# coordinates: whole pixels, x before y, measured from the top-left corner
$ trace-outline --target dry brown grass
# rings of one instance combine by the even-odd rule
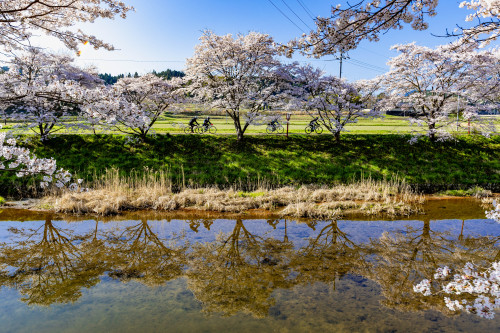
[[[184,209],[238,213],[252,209],[279,210],[282,216],[317,218],[336,218],[343,215],[354,214],[374,215],[378,214],[399,215],[407,215],[418,210],[418,206],[423,202],[423,197],[412,192],[409,186],[399,181],[377,181],[365,179],[349,185],[335,185],[331,187],[303,186],[297,188],[289,186],[277,189],[262,188],[252,192],[242,192],[231,188],[224,190],[216,188],[187,188],[173,194],[171,183],[164,173],[146,172],[140,176],[120,177],[117,170],[106,171],[104,176],[92,186],[93,190],[80,193],[69,192],[45,197],[40,206],[51,207],[55,212],[82,214],[112,215],[127,211],[149,209],[161,211],[172,211]]]

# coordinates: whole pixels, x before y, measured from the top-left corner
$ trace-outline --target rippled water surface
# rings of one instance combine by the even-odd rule
[[[474,315],[449,313],[441,297],[425,297],[412,291],[413,285],[432,275],[438,266],[460,267],[467,261],[484,264],[500,260],[500,224],[484,219],[483,209],[476,202],[461,200],[442,200],[429,203],[426,208],[427,214],[396,221],[381,220],[299,221],[279,219],[214,219],[204,218],[176,219],[138,214],[104,221],[88,218],[70,222],[60,217],[6,210],[0,213],[0,332],[232,332],[376,331],[409,332],[500,331],[500,313],[491,321]]]

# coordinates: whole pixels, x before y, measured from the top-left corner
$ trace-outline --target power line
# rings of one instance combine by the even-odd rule
[[[287,4],[285,0],[281,0],[290,11],[305,25],[308,29],[313,30],[307,23],[302,20],[302,18],[298,16],[294,10]]]
[[[350,59],[353,61],[361,65],[362,65],[373,68],[374,69],[380,71],[386,72],[387,70],[385,68],[370,64],[356,59]]]
[[[383,56],[381,57],[386,57],[386,55],[381,55],[383,54],[374,51],[368,48],[363,47],[359,46],[357,48],[370,52],[376,55]]]
[[[124,59],[99,59],[97,58],[93,59],[89,59],[79,58],[79,60],[90,61],[95,61],[114,62],[126,62],[145,63],[168,63],[172,62],[183,63],[186,61],[176,60],[144,60]]]
[[[352,65],[366,69],[377,72],[378,73],[384,73],[386,72],[372,67],[361,64],[356,62],[350,61],[347,62],[350,63]]]
[[[294,25],[300,30],[304,33],[307,33],[301,28],[292,20],[278,7],[276,6],[272,0],[268,0],[280,13]]]
[[[314,16],[307,6],[300,0],[297,0],[297,1],[299,4],[309,16],[314,22],[315,20]],[[376,52],[368,48],[367,48],[359,46],[357,48],[367,51],[374,54],[382,57],[386,57],[387,56],[377,52]],[[306,24],[309,28],[310,30],[310,27]],[[303,23],[305,24],[304,21]],[[281,0],[283,1],[285,0]],[[311,30],[313,30],[312,28]],[[286,3],[285,4],[286,6]]]
[[[313,21],[315,20],[314,15],[312,13],[307,7],[301,0],[297,0],[297,1],[299,4],[309,16]]]
[[[366,69],[371,70],[376,72],[381,73],[381,74],[386,72],[384,69],[384,71],[380,69],[376,69],[376,68],[370,66],[364,65],[361,63],[359,63],[352,60],[354,59],[348,59],[350,60],[345,60],[349,63],[355,66],[357,66]]]

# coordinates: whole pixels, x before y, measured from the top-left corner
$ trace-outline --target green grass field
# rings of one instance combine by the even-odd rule
[[[384,118],[374,119],[360,119],[357,123],[346,126],[346,131],[342,134],[403,134],[408,133],[417,128],[410,126],[407,118],[394,116],[385,116]],[[187,125],[193,114],[184,114],[169,114],[160,118],[153,127],[154,132],[161,134],[169,133],[174,134],[184,134],[183,127]],[[229,116],[211,115],[211,121],[217,128],[217,134],[235,134],[234,124]],[[289,126],[289,134],[305,134],[304,130],[312,118],[308,115],[301,114],[292,116]],[[251,125],[244,134],[265,134],[266,125],[256,126]],[[500,131],[500,116],[487,116],[495,122],[497,130]],[[467,123],[461,123],[460,134],[467,134]],[[17,124],[8,122],[4,125],[3,130],[7,130],[11,129]],[[199,123],[202,124],[205,115],[199,114]],[[456,132],[455,123],[450,129],[451,132]],[[58,132],[61,134],[73,133],[63,130]],[[322,135],[328,135],[325,129]],[[80,134],[87,134],[91,132],[83,132]],[[111,133],[117,134],[120,132],[116,131]],[[284,115],[281,122],[285,121]],[[285,130],[287,126],[284,124]]]
[[[407,133],[411,131],[407,121],[399,117],[388,116],[387,118],[374,120],[370,119],[362,119],[357,123],[348,125],[346,133],[361,134],[375,134],[400,133]],[[173,134],[178,133],[183,133],[183,129],[178,126],[174,127],[171,124],[187,124],[192,116],[186,115],[176,115],[163,118],[154,125],[154,130],[159,133],[168,132]],[[211,121],[217,128],[217,134],[235,134],[234,126],[232,119],[226,116],[211,116]],[[312,118],[307,115],[293,115],[289,125],[289,134],[305,134],[304,130]],[[265,134],[266,125],[259,126],[249,126],[245,134]],[[282,122],[286,132],[285,117],[282,117]],[[324,134],[328,134],[325,130]]]

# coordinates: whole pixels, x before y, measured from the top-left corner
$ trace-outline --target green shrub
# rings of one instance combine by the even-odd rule
[[[492,192],[483,188],[478,186],[473,187],[466,190],[461,189],[459,190],[449,190],[437,193],[439,195],[455,196],[462,197],[475,197],[479,198],[488,197],[492,195]]]

